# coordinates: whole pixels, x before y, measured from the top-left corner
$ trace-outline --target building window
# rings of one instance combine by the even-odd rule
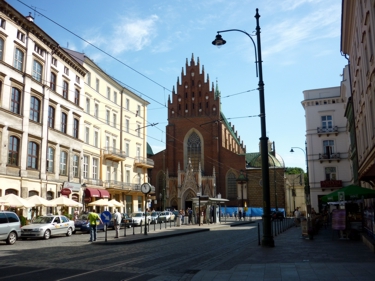
[[[107,177],[106,175],[107,181],[111,181],[111,167],[109,166],[107,166],[107,172],[106,170]]]
[[[113,179],[116,183],[117,181],[117,175],[118,173],[117,172],[118,170],[115,166],[113,169]]]
[[[89,114],[90,114],[90,99],[88,98],[86,98],[86,113]]]
[[[201,140],[197,133],[193,132],[192,132],[187,141],[187,158],[185,159],[190,159],[193,167],[194,171],[198,171],[199,165],[199,163],[201,159]]]
[[[96,78],[96,91],[99,92],[99,87],[100,85],[99,80],[100,79]]]
[[[51,62],[53,66],[57,67],[57,59],[53,57],[52,56],[52,61]]]
[[[78,119],[74,119],[73,128],[73,137],[77,139],[78,139],[79,135],[79,121]]]
[[[117,144],[117,142],[115,138],[114,140],[113,138],[112,143],[113,150],[116,150]]]
[[[73,177],[76,177],[77,178],[79,174],[79,168],[78,170],[79,164],[79,155],[74,155],[73,158]]]
[[[110,95],[111,97],[110,93],[111,95],[111,90],[108,86],[107,89],[107,99],[110,100]]]
[[[89,144],[89,137],[90,131],[89,127],[85,127],[85,143],[88,144]]]
[[[47,171],[51,173],[55,172],[54,171],[54,159],[55,151],[52,147],[48,147],[47,164]]]
[[[21,100],[20,91],[16,88],[12,88],[11,106],[11,112],[12,112],[16,114],[20,114],[20,106]]]
[[[35,44],[34,47],[34,51],[38,54],[43,57],[44,55],[44,51],[45,53],[44,49],[42,49],[39,45]]]
[[[50,86],[51,90],[56,91],[56,74],[52,72],[51,71],[50,82]]]
[[[96,130],[94,133],[94,146],[97,147],[98,147],[98,133]]]
[[[88,168],[89,158],[88,156],[84,156],[83,159],[83,178],[87,179],[88,177]]]
[[[129,143],[126,143],[125,146],[125,154],[128,158],[129,154]]]
[[[79,105],[80,96],[80,92],[77,88],[75,91],[74,103],[77,105]]]
[[[117,119],[117,115],[115,114],[113,114],[113,127],[117,128],[116,127],[116,124],[117,120],[115,119]]]
[[[126,99],[126,105],[125,106],[126,110],[129,110],[130,104],[130,100],[128,99]]]
[[[93,171],[92,169],[93,175],[93,179],[97,179],[98,177],[98,160],[97,158],[93,158]]]
[[[34,97],[31,97],[30,106],[30,114],[29,119],[36,122],[39,122],[40,106],[40,100]]]
[[[129,133],[129,119],[126,119],[125,122],[125,132]]]
[[[108,110],[106,110],[106,122],[109,126],[110,122],[110,111]]]
[[[14,58],[14,66],[17,70],[22,71],[23,69],[23,64],[24,54],[20,49],[16,48]]]
[[[66,135],[67,131],[67,115],[66,113],[62,113],[61,116],[61,132],[65,133]]]
[[[64,74],[69,75],[69,68],[65,66],[64,67]]]
[[[321,116],[322,125],[322,129],[331,129],[332,127],[332,116],[328,115],[329,116]]]
[[[0,18],[0,27],[3,29],[5,29],[6,25],[6,20],[2,18]]]
[[[63,151],[62,150],[60,157],[60,175],[67,175],[67,152]]]
[[[69,86],[68,82],[64,81],[63,82],[63,98],[68,99],[68,96]]]
[[[87,72],[86,77],[86,83],[89,85],[87,86],[91,86],[91,73],[89,72]]]
[[[117,92],[114,92],[113,95],[113,101],[116,105],[117,103]]]
[[[49,106],[48,117],[48,127],[53,128],[54,128],[55,114],[55,108],[51,106]]]
[[[18,30],[17,33],[17,39],[18,39],[23,42],[25,42],[25,34]]]
[[[137,136],[140,137],[141,135],[140,130],[140,126],[141,125],[137,124]]]
[[[0,60],[3,60],[4,46],[4,41],[1,37],[0,39]]]
[[[10,136],[9,141],[8,160],[8,165],[11,165],[18,166],[19,160],[19,144],[20,142],[18,138],[14,136]]]
[[[141,116],[141,107],[139,104],[137,107],[137,115],[140,116]]]
[[[97,104],[95,104],[94,109],[94,114],[95,118],[98,118],[99,109],[99,105]]]
[[[128,170],[126,170],[126,180],[125,178],[126,182],[127,183],[129,184],[130,182],[130,171]]]
[[[77,74],[76,76],[76,80],[75,78],[76,83],[78,83],[79,85],[80,81],[80,78]]]
[[[336,168],[334,167],[326,167],[324,168],[325,170],[325,179],[328,180],[336,180]]]
[[[27,168],[36,169],[38,168],[38,159],[39,147],[37,143],[33,142],[29,142],[28,147],[28,153],[27,164]]]
[[[237,199],[237,188],[236,177],[234,173],[232,172],[231,171],[228,175],[227,180],[227,197],[230,201],[231,200]]]
[[[39,82],[42,82],[42,67],[41,63],[37,62],[39,61],[34,60],[33,63],[33,72],[32,77]]]
[[[109,150],[109,144],[110,140],[109,136],[106,136],[105,148],[108,150]]]
[[[331,158],[330,157],[334,152],[334,141],[332,140],[326,140],[324,141],[323,142],[323,151],[325,152],[323,152],[327,158]]]

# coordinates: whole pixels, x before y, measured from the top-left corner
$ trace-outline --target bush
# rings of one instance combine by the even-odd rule
[[[71,220],[73,219],[73,215],[69,214],[66,214],[65,212],[64,216],[65,216]]]
[[[22,216],[18,217],[20,218],[21,226],[22,226],[26,225],[27,221],[26,217]]]

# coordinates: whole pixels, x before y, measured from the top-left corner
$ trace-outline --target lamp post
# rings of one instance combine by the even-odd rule
[[[267,247],[274,247],[274,241],[272,233],[271,224],[270,199],[269,171],[268,160],[268,138],[266,134],[265,102],[264,95],[264,86],[262,68],[261,45],[259,18],[258,8],[255,15],[256,21],[256,26],[257,48],[253,39],[247,32],[241,30],[235,29],[226,30],[218,31],[215,39],[211,44],[218,46],[224,45],[226,42],[219,33],[235,31],[241,32],[247,35],[251,40],[254,46],[255,52],[255,57],[256,69],[257,77],[259,71],[259,80],[258,84],[259,94],[260,110],[261,132],[260,142],[261,144],[262,173],[263,189],[263,229],[262,246]]]
[[[294,152],[293,148],[297,148],[303,151],[305,155],[306,165],[306,171],[305,190],[305,197],[307,212],[307,221],[309,229],[311,227],[310,222],[311,207],[310,196],[309,174],[308,163],[307,143],[307,141],[305,141],[305,142],[305,150],[299,147],[292,147],[290,151],[290,152]]]

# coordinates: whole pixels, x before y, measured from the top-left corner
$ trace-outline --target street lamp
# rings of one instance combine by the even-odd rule
[[[261,136],[260,140],[261,146],[262,173],[263,189],[263,231],[262,246],[267,247],[275,247],[272,231],[271,224],[270,199],[269,170],[268,161],[268,138],[266,134],[265,102],[264,95],[264,86],[262,68],[261,45],[259,18],[260,16],[256,8],[256,26],[257,48],[253,39],[247,32],[241,30],[235,29],[226,30],[218,31],[216,37],[212,44],[218,46],[224,45],[226,42],[219,33],[234,31],[242,32],[247,35],[251,40],[254,46],[255,52],[255,59],[257,76],[258,78],[258,70],[259,72],[259,80],[258,84],[259,94],[260,110],[261,132]]]
[[[308,160],[307,145],[307,141],[305,141],[305,150],[299,147],[292,147],[290,151],[290,152],[294,152],[293,148],[297,148],[303,151],[305,155],[306,165],[306,171],[305,190],[305,196],[307,212],[307,221],[309,229],[310,227],[310,215],[311,211],[310,192],[309,177]]]

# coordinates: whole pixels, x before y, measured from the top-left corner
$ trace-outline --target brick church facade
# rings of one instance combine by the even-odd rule
[[[155,198],[158,204],[153,204],[153,208],[161,210],[166,208],[185,209],[192,206],[191,199],[199,194],[211,197],[219,197],[228,199],[227,206],[241,206],[245,203],[249,206],[248,195],[254,192],[246,190],[251,181],[238,184],[239,175],[251,175],[245,170],[249,167],[245,147],[234,127],[226,119],[220,108],[221,100],[220,93],[218,89],[205,73],[204,68],[200,66],[199,58],[195,61],[193,54],[189,64],[186,59],[186,64],[181,73],[181,80],[177,78],[177,87],[172,89],[172,94],[168,100],[168,124],[166,128],[166,149],[154,155],[149,156],[155,163],[153,169],[149,171],[150,182],[155,188]],[[260,197],[262,192],[254,191],[260,195],[253,194],[254,198]],[[257,168],[253,172],[257,173],[261,170]],[[255,203],[261,206],[262,201]]]

